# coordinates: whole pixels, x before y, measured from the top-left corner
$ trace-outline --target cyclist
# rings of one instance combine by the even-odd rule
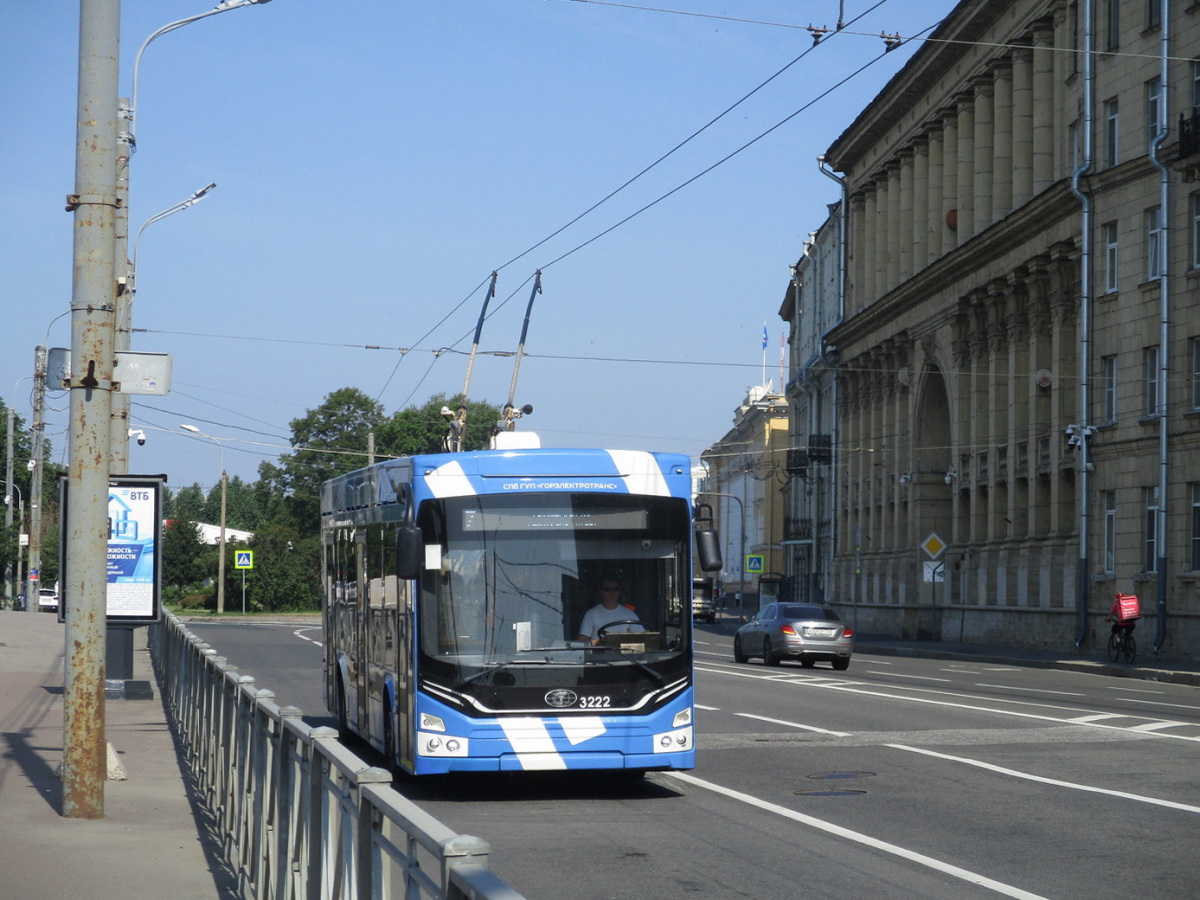
[[[1117,593],[1113,604],[1105,620],[1113,622],[1112,629],[1112,635],[1121,635],[1122,639],[1131,636],[1133,631],[1140,616],[1140,610],[1137,596]]]

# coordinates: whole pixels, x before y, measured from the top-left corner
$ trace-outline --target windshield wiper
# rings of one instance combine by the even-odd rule
[[[456,686],[460,688],[477,681],[490,674],[515,666],[545,665],[551,661],[547,659],[521,659],[487,664],[478,671],[458,681]]]
[[[628,654],[614,648],[601,645],[596,645],[586,648],[595,651],[607,651],[611,653],[617,654],[619,659],[630,663],[636,666],[648,675],[656,682],[660,684],[664,681],[664,676],[648,665]],[[618,659],[614,659],[604,661],[610,665],[615,664]]]

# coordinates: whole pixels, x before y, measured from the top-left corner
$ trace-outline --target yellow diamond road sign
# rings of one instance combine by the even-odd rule
[[[923,549],[931,559],[937,559],[945,549],[946,545],[935,532],[930,534],[921,545]]]

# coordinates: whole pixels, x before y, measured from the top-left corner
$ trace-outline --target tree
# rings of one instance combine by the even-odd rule
[[[448,421],[441,411],[444,407],[454,411],[460,401],[460,396],[449,401],[443,393],[432,396],[422,407],[409,407],[396,413],[380,425],[377,434],[377,451],[384,456],[401,456],[440,452]],[[469,401],[467,405],[467,438],[464,447],[469,450],[486,448],[490,443],[493,427],[500,416],[500,410],[484,401]]]
[[[170,519],[165,525],[162,538],[162,581],[165,588],[175,588],[180,590],[203,581],[211,567],[205,559],[208,549],[195,522],[181,519]]]
[[[270,526],[252,538],[248,545],[254,550],[254,569],[246,577],[246,595],[248,608],[269,611],[319,609],[320,591],[319,577],[320,565],[320,539],[315,537],[304,538],[297,530],[284,526]],[[240,575],[235,575],[235,581],[227,581],[227,596],[235,596],[240,589]]]
[[[205,495],[199,483],[194,483],[175,492],[168,491],[164,505],[164,516],[169,520],[175,519],[196,522],[205,522]]]
[[[368,435],[383,421],[382,406],[358,389],[347,387],[330,393],[319,407],[291,422],[293,453],[281,455],[278,466],[265,462],[259,466],[259,478],[284,497],[289,519],[302,534],[313,535],[318,531],[320,486],[324,481],[364,465],[367,460]]]

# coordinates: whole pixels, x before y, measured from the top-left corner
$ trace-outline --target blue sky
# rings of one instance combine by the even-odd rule
[[[463,388],[471,339],[491,271],[499,269],[497,291],[482,337],[469,396],[501,405],[509,393],[515,351],[534,272],[543,270],[515,399],[536,408],[519,426],[541,433],[544,445],[668,450],[696,455],[725,434],[749,386],[780,381],[781,306],[791,265],[838,196],[815,162],[917,47],[895,50],[822,100],[818,97],[883,51],[881,32],[911,36],[931,27],[955,5],[951,0],[681,0],[637,5],[578,0],[427,0],[423,2],[277,0],[204,18],[158,39],[145,51],[140,74],[136,152],[131,165],[130,231],[212,181],[219,185],[204,201],[149,226],[141,237],[132,349],[173,355],[173,393],[163,398],[135,397],[130,421],[147,434],[146,446],[129,448],[132,473],[167,473],[172,486],[216,483],[220,469],[218,446],[178,429],[186,422],[221,440],[229,474],[253,481],[259,462],[286,453],[289,424],[341,386],[357,386],[392,412]],[[28,420],[35,345],[70,346],[71,220],[63,199],[73,189],[78,31],[78,2],[6,3],[0,14],[0,81],[11,104],[0,137],[0,270],[5,271],[0,395]],[[213,8],[207,0],[127,0],[122,4],[121,95],[131,93],[134,55],[147,36],[167,23]],[[803,54],[803,58],[694,139],[573,225],[551,236]],[[51,393],[46,427],[59,461],[66,462],[67,396]],[[807,25],[835,27],[841,5],[849,27],[814,48]]]

